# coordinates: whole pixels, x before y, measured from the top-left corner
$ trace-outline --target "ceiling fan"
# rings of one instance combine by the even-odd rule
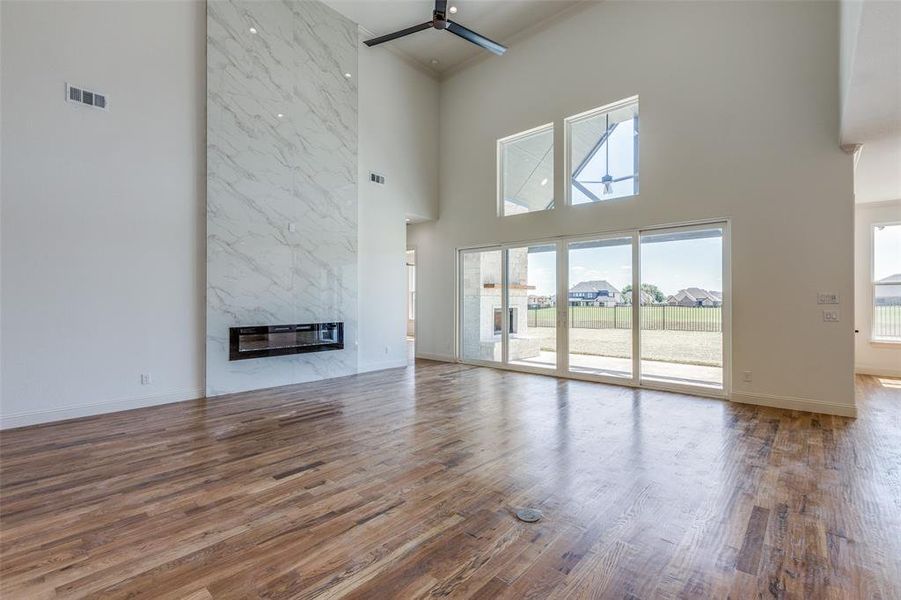
[[[399,31],[364,41],[367,46],[372,46],[407,36],[420,31],[431,28],[448,31],[497,55],[502,55],[508,48],[447,18],[447,0],[436,0],[432,20],[424,23],[403,29]]]

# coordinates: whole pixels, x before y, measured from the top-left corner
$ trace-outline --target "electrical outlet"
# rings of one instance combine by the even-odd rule
[[[743,374],[743,381],[747,383],[753,382],[752,381],[752,372],[750,371],[744,371]]]
[[[840,322],[840,314],[838,310],[823,310],[823,321],[832,323],[833,322]]]
[[[148,385],[152,384],[152,378],[150,373],[142,373],[140,378],[141,380],[141,384],[144,385]]]

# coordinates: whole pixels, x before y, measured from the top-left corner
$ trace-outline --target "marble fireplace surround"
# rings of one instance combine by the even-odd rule
[[[277,386],[356,373],[357,367],[357,87],[357,25],[314,0],[258,1],[232,0],[207,3],[207,251],[206,394],[212,395]],[[229,327],[343,321],[345,341],[344,350],[236,361],[228,361]]]

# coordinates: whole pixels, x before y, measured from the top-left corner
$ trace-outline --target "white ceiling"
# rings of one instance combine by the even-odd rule
[[[864,143],[870,140],[901,134],[901,1],[865,0],[859,4],[859,18],[856,30],[848,37],[854,40],[850,47],[841,51],[850,53],[847,87],[843,109],[841,138],[843,143]]]
[[[848,55],[842,118],[841,139],[844,144],[863,144],[855,175],[855,198],[858,203],[874,202],[901,198],[901,2],[872,0],[845,0],[845,8],[857,17],[842,23],[843,27],[852,27],[845,39],[853,41],[841,50]]]
[[[584,3],[579,0],[448,0],[448,7],[457,6],[458,13],[447,16],[463,25],[504,45],[510,45],[510,39],[534,27],[569,8]],[[386,50],[385,46],[415,61],[434,74],[446,74],[468,61],[483,55],[496,59],[501,59],[448,32],[429,29],[372,49]],[[386,34],[431,20],[435,0],[323,0],[329,5],[376,36]]]
[[[892,136],[864,143],[855,172],[854,183],[856,203],[876,202],[901,199],[901,136]]]

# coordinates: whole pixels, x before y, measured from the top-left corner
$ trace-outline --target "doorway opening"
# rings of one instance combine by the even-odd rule
[[[407,354],[408,364],[413,364],[415,360],[416,315],[416,254],[415,249],[408,249],[406,252],[406,277],[407,319],[406,331],[407,349]]]

